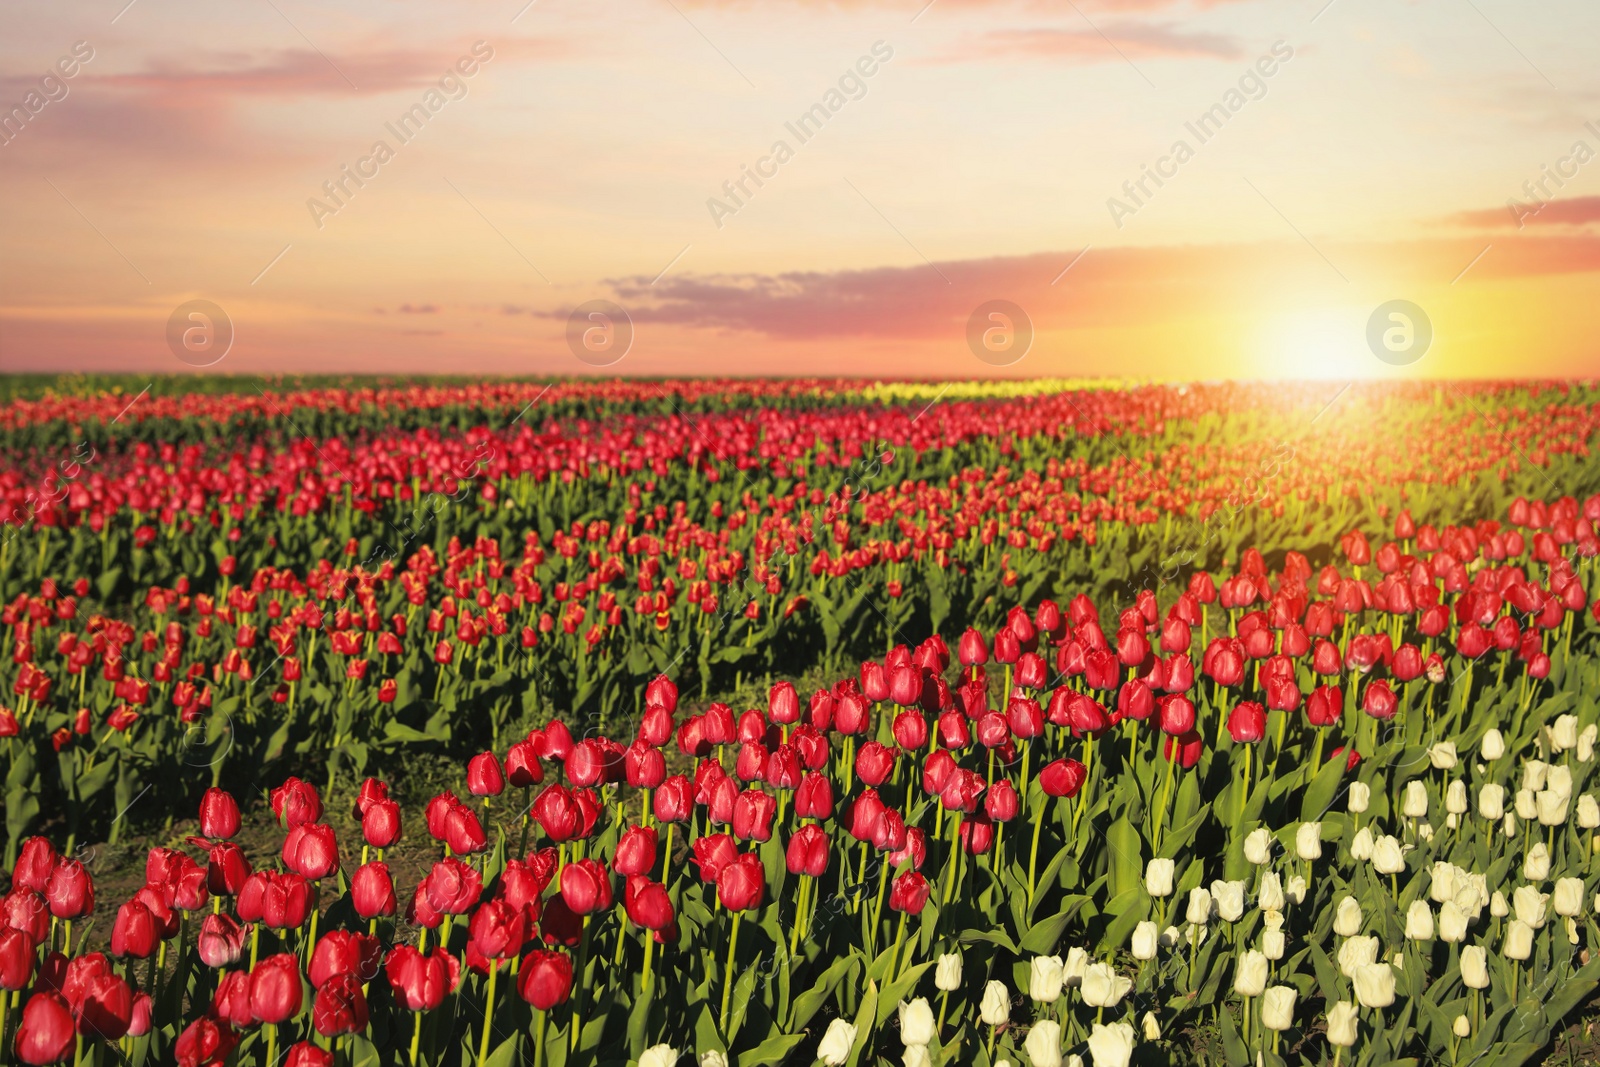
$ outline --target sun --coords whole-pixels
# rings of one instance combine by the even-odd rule
[[[1346,379],[1360,377],[1383,376],[1389,368],[1374,356],[1367,343],[1367,321],[1372,309],[1350,306],[1297,309],[1270,316],[1262,323],[1254,348],[1253,361],[1260,376],[1303,379]]]

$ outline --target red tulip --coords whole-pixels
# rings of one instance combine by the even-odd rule
[[[1188,698],[1180,694],[1174,694],[1162,698],[1160,705],[1160,729],[1163,733],[1174,736],[1188,733],[1194,729],[1196,718],[1195,706]]]
[[[552,783],[543,790],[533,804],[531,811],[533,816],[547,836],[557,843],[563,843],[577,836],[581,829],[582,813],[569,791],[558,783]]]
[[[538,1010],[547,1011],[567,1001],[571,991],[573,980],[573,965],[570,957],[564,953],[540,950],[534,950],[523,957],[518,977],[518,990],[523,1000]]]
[[[789,874],[805,874],[819,878],[827,869],[830,852],[828,834],[819,825],[804,825],[791,836],[786,851],[786,863]]]
[[[586,915],[609,910],[614,902],[609,874],[597,860],[583,859],[568,864],[561,870],[560,885],[561,896],[570,910],[579,915]]]
[[[203,1016],[190,1023],[179,1037],[174,1047],[174,1054],[178,1067],[222,1067],[238,1043],[238,1036],[226,1022],[220,1022],[207,1016]]]
[[[665,887],[659,883],[641,875],[627,879],[624,896],[624,905],[630,922],[649,930],[662,930],[670,928],[675,920],[675,911]]]
[[[128,1030],[132,1020],[133,992],[125,980],[111,972],[110,963],[98,952],[71,960],[61,992],[67,1000],[80,1034],[110,1042],[119,1040]]]
[[[991,820],[998,822],[1007,822],[1016,817],[1019,809],[1019,800],[1016,790],[1008,779],[1001,779],[989,788],[984,799],[985,812]]]
[[[409,944],[402,944],[390,950],[385,963],[385,972],[397,1001],[404,1009],[415,1012],[432,1010],[438,1007],[448,993],[454,990],[460,979],[460,962],[443,948],[436,948],[426,956]]]
[[[915,871],[909,871],[895,878],[891,884],[888,903],[892,910],[912,915],[919,915],[927,902],[930,892],[929,883],[923,875]]]
[[[958,643],[958,660],[964,668],[986,663],[989,657],[987,648],[980,632],[970,626],[962,635]]]
[[[1374,679],[1367,687],[1363,696],[1363,710],[1375,719],[1388,720],[1395,716],[1398,706],[1398,699],[1385,679]]]
[[[684,775],[674,775],[661,783],[652,796],[652,807],[656,820],[663,822],[687,822],[692,814],[694,800],[692,784]]]
[[[401,814],[398,804],[386,798],[373,801],[366,809],[362,821],[363,835],[368,845],[374,848],[385,849],[392,846],[401,836]]]
[[[361,918],[370,920],[378,916],[394,916],[397,905],[394,886],[387,864],[374,861],[363,865],[356,870],[350,882],[350,892],[352,907]]]
[[[75,860],[65,859],[59,863],[51,876],[45,895],[51,915],[59,919],[74,920],[89,914],[94,910],[95,898],[92,878],[82,864]]]
[[[1262,705],[1256,702],[1241,702],[1230,713],[1226,723],[1229,734],[1235,743],[1255,743],[1261,741],[1264,737],[1266,721],[1266,712]]]
[[[631,826],[623,833],[617,844],[612,861],[612,869],[624,877],[649,873],[655,867],[657,855],[657,832],[651,827]]]
[[[33,1065],[53,1064],[61,1061],[75,1045],[75,1028],[73,1019],[66,1001],[55,993],[37,992],[28,1000],[16,1033],[13,1049],[18,1059],[23,1063]]]
[[[296,826],[317,821],[322,817],[323,807],[315,787],[297,778],[291,777],[270,793],[270,806],[281,824],[290,829]]]
[[[239,845],[225,841],[206,845],[208,853],[208,864],[206,870],[206,888],[210,894],[218,896],[233,896],[238,894],[251,873],[251,867]],[[199,839],[190,839],[192,843]]]
[[[648,747],[658,748],[665,745],[671,740],[675,726],[672,709],[657,703],[648,703],[641,718],[638,740]]]
[[[298,960],[293,954],[283,953],[262,959],[250,973],[251,1010],[255,1021],[266,1024],[281,1024],[299,1013],[303,998]]]
[[[111,937],[111,950],[113,954],[122,957],[146,958],[151,955],[159,941],[156,921],[147,907],[138,900],[131,900],[121,906],[114,921]]]
[[[203,795],[199,810],[199,822],[202,835],[214,839],[232,838],[240,828],[240,814],[238,806],[231,794],[219,788],[211,787]]]
[[[301,927],[316,903],[316,889],[313,883],[295,873],[281,874],[269,871],[257,871],[249,877],[240,891],[236,907],[239,918],[247,923],[259,921],[276,930]]]
[[[733,861],[724,866],[717,876],[717,896],[720,903],[731,911],[750,910],[759,907],[765,888],[765,872],[759,856],[753,853],[742,853]]]
[[[312,1008],[312,1020],[317,1033],[329,1037],[364,1031],[368,1024],[368,1008],[360,980],[349,974],[339,974],[318,987]],[[333,1062],[329,1053],[328,1062]]]
[[[282,848],[282,857],[285,867],[312,881],[317,881],[339,869],[339,861],[336,837],[331,827],[321,823],[303,823],[290,829]]]
[[[1200,734],[1193,732],[1179,736],[1170,736],[1165,739],[1162,752],[1169,762],[1176,760],[1184,769],[1191,769],[1197,764],[1202,753],[1203,743]]]
[[[204,965],[213,968],[222,968],[237,962],[242,953],[246,937],[246,929],[225,913],[207,914],[203,919],[197,940],[197,952]]]
[[[479,954],[491,961],[517,955],[527,937],[526,910],[504,899],[496,898],[483,903],[473,912],[469,927],[470,939]]]
[[[960,844],[969,854],[977,855],[987,852],[992,847],[994,836],[993,823],[985,815],[962,819],[958,831]]]
[[[661,751],[641,738],[628,747],[624,756],[624,768],[628,784],[634,788],[655,789],[666,779],[665,759]]]
[[[483,752],[469,759],[467,771],[467,786],[470,793],[475,796],[498,796],[503,792],[505,784],[504,776],[499,762],[492,752]]]
[[[337,976],[352,976],[362,983],[371,981],[377,974],[383,953],[382,947],[377,937],[338,929],[328,931],[316,942],[306,974],[313,987],[320,988]]]
[[[524,740],[513,744],[507,754],[505,762],[505,773],[510,785],[520,788],[527,788],[539,783],[543,774],[543,769],[539,762],[537,746],[532,741]]]
[[[32,837],[23,842],[13,869],[13,889],[22,888],[43,894],[48,887],[50,878],[60,859],[53,846],[46,838]]]
[[[35,948],[31,937],[24,931],[7,927],[0,927],[0,991],[16,991],[27,987],[32,976],[35,962]]]
[[[772,722],[785,725],[791,725],[799,721],[800,715],[799,698],[793,684],[787,681],[780,681],[772,686],[769,692],[769,716]]]

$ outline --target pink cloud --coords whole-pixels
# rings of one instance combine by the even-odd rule
[[[1116,61],[1125,57],[1133,59],[1196,58],[1238,58],[1244,51],[1234,38],[1218,34],[1186,32],[1170,24],[1148,24],[1120,21],[1099,26],[1104,35],[1092,28],[1068,29],[1051,27],[989,31],[942,55],[936,62],[950,63],[982,59],[1015,59],[1021,57],[1099,62]]]
[[[1457,225],[1479,228],[1521,227],[1530,225],[1549,226],[1581,226],[1600,221],[1600,196],[1590,195],[1548,201],[1541,206],[1537,201],[1528,202],[1518,199],[1516,211],[1509,202],[1506,207],[1460,212],[1443,221]]]

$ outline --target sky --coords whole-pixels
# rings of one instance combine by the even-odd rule
[[[868,375],[900,377],[1085,375],[1160,379],[1547,376],[1595,375],[1600,278],[1600,7],[1577,0],[597,0],[241,0],[220,6],[162,0],[63,0],[0,11],[0,371],[353,372]]]

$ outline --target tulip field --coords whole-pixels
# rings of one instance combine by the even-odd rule
[[[1151,1065],[1565,1064],[1600,1019],[1600,382],[1119,385],[1085,382],[255,380],[13,379],[0,386],[0,755],[6,841],[0,900],[0,1063],[292,1067]]]

